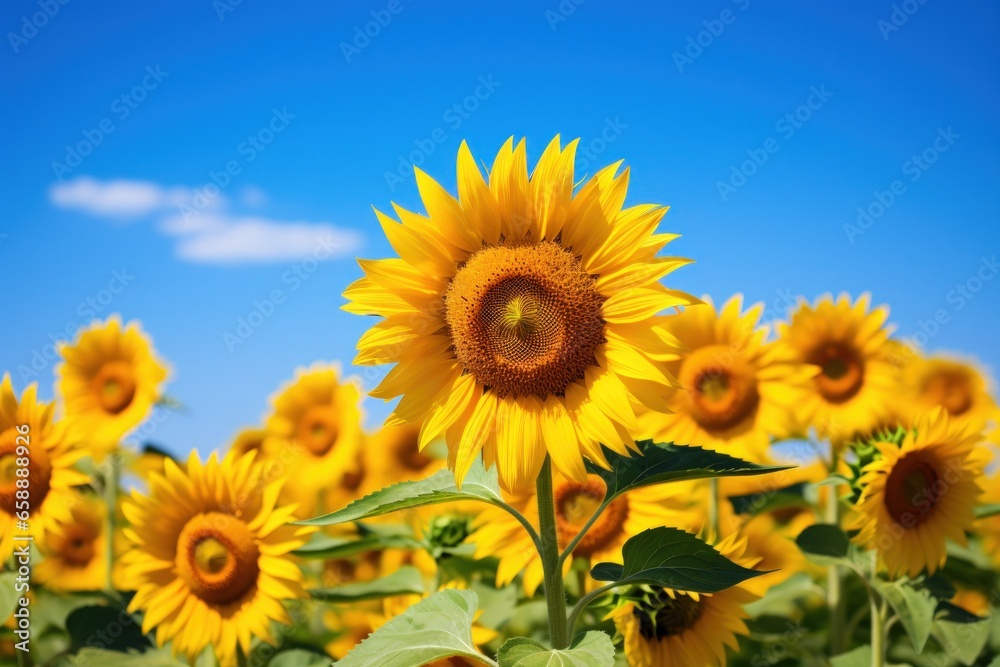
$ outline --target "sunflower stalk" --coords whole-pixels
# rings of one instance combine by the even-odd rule
[[[557,534],[551,460],[547,455],[536,482],[537,500],[539,518],[540,548],[539,553],[543,569],[544,588],[547,605],[551,646],[555,649],[563,649],[569,646],[570,640],[567,619],[567,605],[562,573],[560,551]]]
[[[830,619],[830,656],[837,655],[844,651],[845,629],[847,625],[846,610],[843,598],[843,575],[842,568],[836,564],[832,564],[827,567],[827,602]],[[836,526],[840,525],[840,517],[838,491],[838,485],[832,484],[828,486],[829,496],[825,511],[825,517],[826,523]],[[836,474],[839,464],[839,455],[831,443],[831,457],[829,470],[830,474]]]

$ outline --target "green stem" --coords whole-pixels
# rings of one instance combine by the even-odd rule
[[[570,645],[567,624],[567,610],[556,524],[551,465],[551,460],[547,455],[536,483],[538,514],[539,512],[540,554],[543,569],[544,587],[547,605],[551,643],[553,649],[564,649]]]
[[[559,558],[560,566],[567,558],[571,558],[573,552],[576,547],[603,512],[610,504],[614,497],[606,498],[563,551]]]
[[[619,585],[617,582],[605,585],[598,588],[584,596],[576,603],[569,617],[568,624],[568,632],[572,634],[578,617],[589,604],[598,597],[615,587]]]
[[[721,539],[720,527],[719,504],[719,485],[718,478],[712,478],[709,480],[710,486],[709,495],[708,518],[712,539],[717,541]]]
[[[106,566],[106,585],[108,591],[113,597],[116,593],[113,582],[113,572],[115,555],[114,550],[114,542],[117,519],[116,510],[120,470],[118,453],[113,451],[108,455],[107,464],[107,472],[105,478],[104,498],[107,509],[107,532],[105,544]]]
[[[886,643],[885,604],[880,605],[875,596],[870,598],[871,614],[871,637],[872,659],[872,667],[884,667],[885,663]]]
[[[844,649],[845,628],[847,624],[846,613],[843,597],[843,573],[841,567],[832,563],[827,569],[827,601],[830,618],[830,650],[832,656],[840,654]],[[832,484],[827,487],[829,491],[829,496],[826,508],[825,517],[826,523],[838,526],[840,521],[838,485]],[[839,459],[836,451],[831,443],[831,451],[830,474],[836,473]]]

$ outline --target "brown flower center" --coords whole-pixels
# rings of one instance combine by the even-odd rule
[[[99,535],[99,528],[86,523],[77,523],[67,528],[65,534],[55,539],[54,551],[59,555],[64,562],[76,566],[87,566],[96,555],[95,542]]]
[[[256,584],[259,573],[259,552],[252,534],[243,521],[231,515],[218,512],[207,512],[193,517],[185,526],[178,539],[177,560],[178,571],[188,584],[194,594],[207,602],[218,604],[225,604],[239,599]]]
[[[604,297],[595,289],[593,277],[583,271],[577,258],[553,241],[543,241],[534,245],[504,245],[487,247],[475,253],[460,269],[449,285],[445,299],[446,320],[457,358],[479,383],[493,389],[499,397],[535,395],[543,399],[551,395],[562,395],[568,385],[583,378],[587,367],[595,363],[595,349],[605,341],[601,313]]]
[[[607,486],[596,476],[590,475],[586,483],[570,481],[563,482],[555,489],[554,496],[557,530],[560,544],[564,546],[570,543],[603,502]],[[628,504],[625,497],[619,497],[610,504],[574,549],[574,554],[581,556],[588,556],[610,544],[616,537],[623,534],[624,523],[628,516]]]
[[[418,472],[423,471],[434,459],[419,450],[419,427],[409,426],[392,427],[388,443],[388,450],[386,454],[392,461],[400,464],[405,468],[411,471]]]
[[[820,367],[821,371],[816,380],[819,391],[825,400],[832,403],[843,403],[854,397],[863,386],[864,376],[864,365],[856,350],[842,343],[829,343],[818,348],[808,361]]]
[[[703,612],[703,603],[684,593],[675,592],[673,598],[661,588],[655,595],[635,604],[633,614],[639,624],[639,629],[642,636],[648,640],[659,639],[681,634],[695,626]]]
[[[897,461],[887,478],[885,489],[885,506],[891,517],[907,528],[915,527],[931,516],[943,493],[937,484],[939,477],[933,463],[919,452],[914,452],[904,456]]]
[[[331,450],[339,436],[339,421],[333,406],[312,406],[306,410],[298,425],[297,440],[303,447],[316,456],[323,456]]]
[[[29,433],[27,439],[19,434],[14,426],[0,433],[0,511],[13,515],[19,508],[17,502],[27,502],[27,508],[33,513],[38,512],[50,489],[52,470],[51,461],[37,434]],[[24,463],[27,463],[27,474],[23,473]],[[28,451],[18,452],[19,445]],[[21,497],[17,496],[20,490]]]
[[[724,345],[711,345],[694,350],[683,361],[679,374],[680,383],[688,390],[686,395],[689,403],[689,414],[703,427],[710,430],[724,430],[734,427],[753,415],[759,403],[757,381],[752,368],[745,361]]]
[[[940,370],[925,380],[922,393],[934,404],[943,406],[952,415],[960,415],[966,413],[973,405],[973,393],[969,378],[966,374],[952,370]]]
[[[132,367],[126,361],[111,361],[103,365],[93,377],[91,386],[98,403],[104,411],[113,414],[118,414],[128,408],[134,398],[136,390],[136,383]]]

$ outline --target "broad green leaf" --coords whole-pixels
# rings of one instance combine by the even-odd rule
[[[809,502],[804,495],[807,483],[800,483],[771,491],[728,497],[735,513],[742,515],[756,515],[788,508],[802,508],[809,507]]]
[[[615,667],[615,648],[610,636],[603,632],[591,631],[578,638],[570,648],[561,650],[550,649],[538,641],[525,637],[515,637],[507,640],[498,651],[499,667]]]
[[[930,635],[931,627],[937,605],[937,600],[931,596],[928,590],[919,590],[906,581],[888,582],[877,580],[875,586],[879,593],[886,599],[898,616],[914,647],[918,653],[922,652]]]
[[[267,667],[330,667],[331,663],[331,659],[326,655],[302,649],[294,649],[281,652],[276,655],[267,663]]]
[[[448,470],[443,470],[423,480],[401,482],[382,489],[350,503],[347,507],[322,516],[298,522],[297,525],[331,525],[363,520],[401,510],[448,502],[474,500],[504,507],[497,479],[496,467],[486,470],[478,458],[464,480],[460,490],[455,483],[454,474]]]
[[[598,580],[617,582],[624,584],[649,584],[678,590],[705,593],[718,592],[764,572],[746,568],[731,561],[696,536],[676,528],[660,527],[644,531],[627,540],[622,551],[624,564],[600,563],[591,570],[591,576]]]
[[[472,639],[471,630],[479,599],[473,591],[448,589],[436,593],[412,606],[403,613],[387,622],[336,663],[337,667],[416,667],[453,656],[496,667],[496,663],[478,651]]]
[[[975,510],[975,516],[979,519],[988,518],[1000,514],[1000,503],[994,503],[990,504],[978,505]]]
[[[309,591],[313,599],[329,602],[353,602],[371,599],[376,599],[398,595],[415,594],[423,594],[425,590],[421,573],[417,568],[410,566],[404,566],[391,574],[371,581],[350,583],[335,587],[313,589]]]
[[[830,659],[830,663],[832,667],[870,667],[872,664],[872,650],[870,645],[865,645],[842,654],[835,656]]]
[[[940,621],[934,625],[932,633],[941,645],[947,655],[967,666],[973,665],[981,654],[989,638],[990,632],[990,623],[977,623],[965,624]]]
[[[116,651],[125,651],[133,649],[144,650],[152,647],[151,642],[142,632],[139,620],[119,607],[93,605],[77,608],[66,618],[66,628],[74,648],[79,649],[93,644],[94,638],[100,636],[110,637],[110,642],[105,642],[104,648]],[[114,633],[108,628],[117,628],[118,632]]]
[[[721,453],[694,446],[681,446],[670,444],[657,444],[645,439],[636,443],[641,455],[623,456],[603,446],[603,452],[611,466],[610,471],[587,461],[588,472],[599,475],[607,486],[606,501],[633,489],[651,485],[688,480],[728,476],[760,475],[788,469],[794,466],[766,466],[753,463]]]
[[[955,587],[942,570],[938,570],[932,575],[926,576],[913,583],[918,587],[926,589],[931,595],[939,600],[944,601],[951,600],[955,595],[957,591]]]
[[[173,658],[169,650],[151,650],[143,652],[122,652],[91,648],[83,648],[68,658],[66,662],[62,662],[58,664],[77,667],[187,667],[187,663],[181,660]]]
[[[806,554],[816,561],[825,564],[831,560],[835,561],[848,559],[850,551],[850,541],[846,534],[838,526],[827,524],[815,524],[804,529],[796,538],[796,542],[802,552]]]
[[[359,538],[352,538],[338,537],[317,533],[309,542],[292,554],[307,559],[319,559],[326,560],[346,558],[362,553],[390,548],[395,548],[411,550],[423,547],[419,541],[408,535],[385,535],[377,533],[372,533]]]
[[[0,573],[0,623],[6,621],[16,609],[19,600],[23,594],[15,590],[16,582],[16,574],[13,572]]]

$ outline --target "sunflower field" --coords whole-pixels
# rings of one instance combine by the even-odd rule
[[[973,360],[929,355],[895,334],[887,306],[872,303],[868,294],[825,296],[799,303],[782,322],[737,295],[696,296],[671,288],[671,274],[692,261],[671,255],[665,205],[625,205],[631,173],[614,162],[582,181],[574,171],[576,143],[553,139],[529,169],[525,141],[507,141],[485,169],[463,142],[457,156],[457,194],[415,167],[423,211],[375,212],[396,257],[359,260],[361,276],[344,290],[343,310],[374,318],[354,350],[330,350],[330,357],[383,368],[385,378],[369,393],[336,362],[290,370],[259,423],[234,435],[226,451],[177,457],[133,436],[157,405],[184,401],[167,393],[170,370],[144,325],[116,315],[94,322],[60,347],[52,403],[39,400],[36,385],[17,387],[8,372],[0,385],[0,620],[0,663],[43,666],[459,667],[950,666],[1000,666],[997,580],[1000,561],[1000,485],[993,460],[1000,414],[989,379]],[[362,427],[366,401],[395,401],[391,416],[374,433]]]

